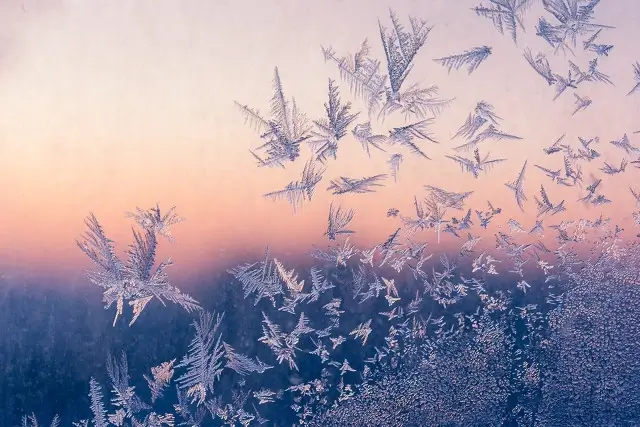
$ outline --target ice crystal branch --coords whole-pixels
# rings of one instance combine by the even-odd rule
[[[221,339],[220,329],[224,313],[216,315],[201,310],[199,319],[192,324],[196,333],[190,345],[188,354],[184,356],[176,368],[187,368],[187,372],[176,379],[181,389],[186,390],[186,396],[191,399],[191,403],[202,404],[210,393],[214,393],[214,385],[219,378],[224,368],[224,349]]]
[[[433,60],[446,67],[449,73],[453,69],[457,70],[466,64],[469,75],[479,67],[481,63],[487,59],[492,52],[491,48],[487,46],[482,46],[470,49],[460,54],[456,54],[445,57],[435,59]]]
[[[305,165],[302,174],[302,178],[297,181],[293,181],[286,185],[284,189],[271,192],[265,194],[262,196],[276,201],[284,198],[291,204],[295,213],[299,210],[305,200],[310,201],[316,186],[322,179],[326,167],[322,166],[318,167],[318,163],[314,159],[310,159]]]
[[[300,144],[311,137],[309,133],[310,129],[306,117],[297,107],[294,99],[288,100],[285,96],[278,69],[275,67],[273,82],[274,93],[270,105],[270,118],[263,117],[259,111],[237,102],[236,104],[248,123],[261,132],[260,137],[267,141],[257,149],[265,150],[266,158],[252,151],[253,156],[257,159],[260,166],[277,166],[284,167],[284,161],[294,161],[300,156]]]
[[[338,147],[338,141],[346,135],[348,126],[356,119],[359,113],[350,113],[351,103],[342,104],[338,88],[333,80],[329,79],[328,94],[329,98],[328,103],[325,103],[326,118],[324,118],[314,121],[317,131],[312,131],[313,138],[308,141],[313,148],[317,156],[317,160],[322,161],[326,160],[328,156],[336,158]]]

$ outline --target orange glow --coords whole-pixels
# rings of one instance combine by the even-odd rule
[[[371,161],[355,140],[347,136],[312,200],[295,217],[287,202],[273,202],[260,196],[298,179],[309,151],[305,146],[302,159],[283,170],[257,168],[248,150],[262,143],[234,107],[233,100],[267,112],[269,106],[273,68],[278,65],[286,93],[313,119],[322,116],[328,76],[337,80],[344,100],[354,100],[333,64],[325,63],[318,46],[331,44],[340,55],[354,52],[367,36],[376,56],[381,54],[377,36],[377,19],[387,17],[389,1],[347,2],[286,2],[287,7],[267,7],[264,2],[231,2],[151,0],[128,2],[61,0],[53,2],[33,2],[25,1],[25,12],[11,2],[0,3],[0,62],[0,255],[1,265],[76,275],[90,265],[73,241],[84,232],[83,218],[93,211],[120,252],[131,242],[131,224],[123,212],[154,206],[157,201],[165,209],[173,206],[187,221],[173,227],[176,245],[161,243],[159,258],[173,256],[176,271],[190,272],[224,266],[243,252],[260,255],[267,244],[280,251],[305,251],[323,239],[330,200],[355,210],[353,241],[369,247],[381,242],[400,225],[399,220],[386,217],[387,208],[396,207],[405,215],[412,215],[413,196],[426,197],[425,183],[454,191],[476,190],[468,207],[485,210],[487,200],[504,209],[499,221],[515,218],[527,228],[533,226],[535,214],[533,198],[542,182],[553,200],[565,200],[571,216],[595,217],[600,210],[576,204],[581,191],[554,186],[533,164],[562,168],[562,156],[546,156],[540,151],[566,132],[566,142],[577,144],[577,137],[600,137],[598,168],[604,160],[618,164],[624,153],[608,143],[627,132],[633,144],[640,145],[640,136],[630,133],[638,127],[639,96],[624,99],[625,83],[631,84],[631,60],[636,45],[625,43],[640,9],[633,1],[621,8],[601,8],[600,22],[617,22],[618,29],[607,34],[607,42],[616,45],[616,54],[607,59],[606,69],[617,87],[593,85],[581,92],[594,98],[594,106],[572,117],[573,99],[569,93],[552,103],[553,91],[535,76],[522,57],[521,48],[454,2],[435,2],[427,8],[416,2],[392,3],[401,17],[410,14],[424,18],[435,25],[423,53],[419,54],[409,80],[440,86],[440,96],[457,98],[431,128],[440,143],[418,142],[434,160],[428,161],[404,154],[397,185],[390,179],[378,193],[333,197],[324,189],[340,175],[357,177],[387,172],[386,154],[373,153]],[[449,140],[479,100],[490,101],[503,121],[503,131],[524,137],[522,141],[485,143],[480,149],[510,160],[475,180],[444,156],[462,141]],[[638,170],[630,166],[626,173],[604,179],[603,191],[615,203],[601,210],[633,228],[630,213],[635,208],[627,186],[640,182]],[[463,71],[449,73],[431,59],[481,44],[492,45],[495,54],[470,77]],[[525,159],[530,159],[525,182],[527,214],[521,214],[504,182],[514,180]],[[374,127],[382,133],[403,122],[395,118]],[[543,46],[533,33],[526,35],[532,46]],[[451,236],[443,235],[443,247],[453,247]],[[434,249],[433,230],[428,237]]]

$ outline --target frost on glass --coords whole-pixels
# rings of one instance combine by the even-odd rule
[[[314,265],[301,267],[274,256],[268,246],[263,257],[228,268],[228,276],[243,303],[228,308],[257,314],[249,345],[225,327],[226,314],[206,307],[170,283],[166,270],[172,260],[156,263],[156,249],[161,237],[173,241],[171,227],[183,220],[172,209],[163,214],[159,206],[127,214],[137,225],[125,261],[116,256],[114,246],[93,213],[85,220],[87,231],[77,244],[99,268],[87,274],[90,282],[102,289],[106,309],[115,306],[114,326],[124,313],[125,301],[131,308],[129,327],[138,327],[143,310],[162,310],[159,303],[173,302],[193,317],[189,349],[169,360],[158,360],[133,387],[126,354],[106,355],[107,384],[91,378],[87,385],[89,404],[74,426],[312,425],[317,426],[545,426],[636,425],[640,411],[640,396],[634,388],[640,378],[637,301],[640,272],[637,267],[640,187],[632,185],[622,193],[613,191],[620,175],[636,174],[640,164],[637,130],[621,130],[607,142],[594,135],[565,133],[552,141],[538,141],[543,162],[518,161],[514,174],[503,174],[509,156],[497,153],[536,140],[509,130],[508,111],[499,111],[487,99],[457,106],[454,94],[441,97],[437,86],[422,86],[415,63],[435,33],[447,30],[414,15],[405,20],[392,10],[376,27],[379,47],[375,52],[367,38],[352,55],[321,48],[331,78],[317,83],[326,92],[323,116],[309,120],[295,100],[286,96],[278,67],[272,75],[273,97],[262,109],[235,102],[242,116],[258,133],[259,145],[250,151],[258,166],[281,167],[292,173],[289,183],[262,196],[291,203],[295,214],[321,190],[330,198],[318,243],[305,254]],[[597,0],[487,0],[466,11],[507,36],[527,74],[522,78],[539,89],[547,101],[567,102],[565,122],[598,108],[598,98],[585,95],[592,85],[614,91],[620,102],[632,102],[640,84],[640,66],[635,61],[615,86],[605,60],[617,51],[604,40],[615,27],[595,21]],[[410,161],[456,169],[476,183],[495,178],[508,196],[495,201],[478,198],[475,188],[462,188],[453,180],[442,187],[424,183],[403,210],[390,206],[381,220],[391,222],[385,239],[367,247],[357,243],[353,219],[366,214],[348,206],[352,197],[378,197],[385,187],[398,184]],[[478,40],[478,46],[428,59],[445,77],[464,67],[458,78],[480,78],[505,47],[488,47]],[[362,146],[361,161],[382,157],[384,170],[364,177],[333,168],[349,143]],[[633,224],[621,226],[600,209],[615,202]],[[446,108],[461,111],[459,122],[439,120]],[[529,47],[521,46],[528,31],[542,43]],[[589,208],[584,218],[566,216],[577,206]],[[24,416],[23,426],[39,426],[35,413]],[[510,218],[506,205],[529,216]],[[449,125],[449,142],[441,132],[440,123]]]

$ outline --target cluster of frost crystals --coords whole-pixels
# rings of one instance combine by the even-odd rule
[[[637,385],[640,380],[640,308],[637,303],[640,293],[640,270],[637,263],[640,256],[640,248],[637,243],[630,246],[628,253],[618,261],[611,257],[604,257],[594,262],[588,263],[583,271],[569,283],[562,307],[552,314],[553,332],[550,338],[548,353],[549,365],[543,382],[539,418],[540,425],[582,426],[587,425],[636,425],[640,411],[640,396],[637,391]]]
[[[376,379],[361,385],[358,394],[338,403],[315,418],[310,425],[317,426],[383,426],[498,425],[503,419],[509,392],[509,366],[503,362],[508,359],[508,342],[504,333],[504,326],[492,320],[486,315],[478,319],[476,328],[470,332],[460,332],[451,337],[412,344],[398,363],[381,369],[376,375]]]

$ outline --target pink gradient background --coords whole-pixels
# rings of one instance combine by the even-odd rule
[[[278,66],[286,94],[293,97],[310,118],[322,117],[328,76],[337,80],[345,100],[353,100],[333,64],[324,62],[319,46],[331,44],[339,55],[353,53],[367,36],[374,54],[382,59],[376,19],[388,22],[388,1],[202,1],[144,0],[130,1],[29,0],[0,2],[0,267],[8,274],[14,271],[79,279],[90,264],[73,242],[84,230],[83,218],[93,211],[120,252],[131,242],[131,224],[123,212],[159,204],[166,208],[174,205],[187,221],[174,227],[176,245],[162,244],[159,257],[171,256],[177,264],[171,273],[183,278],[222,267],[245,257],[252,261],[269,244],[278,252],[299,253],[322,241],[331,195],[325,190],[331,178],[387,173],[387,153],[368,159],[358,142],[347,136],[311,202],[295,217],[287,202],[275,203],[260,196],[298,178],[309,151],[305,146],[301,160],[284,170],[258,169],[248,151],[261,142],[233,105],[234,100],[267,112],[274,66]],[[390,206],[412,215],[413,195],[424,196],[423,185],[428,184],[456,191],[475,189],[469,207],[485,209],[487,199],[503,208],[502,223],[513,216],[528,228],[533,225],[535,214],[533,196],[543,182],[553,200],[565,199],[570,212],[545,221],[546,225],[581,215],[596,216],[600,211],[631,227],[632,199],[627,186],[640,182],[638,168],[604,180],[603,191],[615,203],[598,210],[573,203],[581,196],[577,189],[555,187],[533,164],[538,163],[554,169],[562,167],[562,155],[546,157],[541,150],[566,132],[566,141],[577,144],[577,137],[600,137],[601,160],[619,163],[624,153],[607,143],[628,133],[633,143],[640,145],[640,103],[640,95],[624,97],[634,83],[631,64],[640,58],[638,47],[640,2],[603,2],[596,10],[596,21],[618,27],[602,32],[602,42],[616,45],[609,58],[601,60],[601,70],[609,74],[617,86],[585,84],[578,92],[595,100],[590,108],[572,117],[573,97],[569,92],[552,103],[553,90],[529,68],[522,55],[524,45],[536,51],[548,50],[533,29],[540,12],[538,5],[526,15],[527,30],[517,46],[470,10],[477,1],[392,1],[399,16],[415,15],[435,26],[407,81],[438,85],[442,97],[456,97],[453,106],[441,115],[432,129],[441,145],[422,143],[433,162],[405,154],[397,186],[391,180],[378,193],[334,198],[356,210],[353,243],[370,246],[384,240],[400,223],[384,216]],[[491,102],[503,120],[502,130],[524,137],[520,142],[488,142],[480,149],[510,160],[476,181],[443,156],[461,142],[449,140],[479,100]],[[493,46],[493,55],[470,76],[463,70],[450,72],[431,60],[481,45]],[[526,181],[527,213],[521,214],[504,182],[513,180],[527,158],[529,162]],[[402,122],[394,118],[375,128],[383,132]],[[455,248],[458,243],[445,233],[442,247]],[[566,67],[561,57],[551,59],[553,65]],[[585,69],[586,60],[576,60]]]

